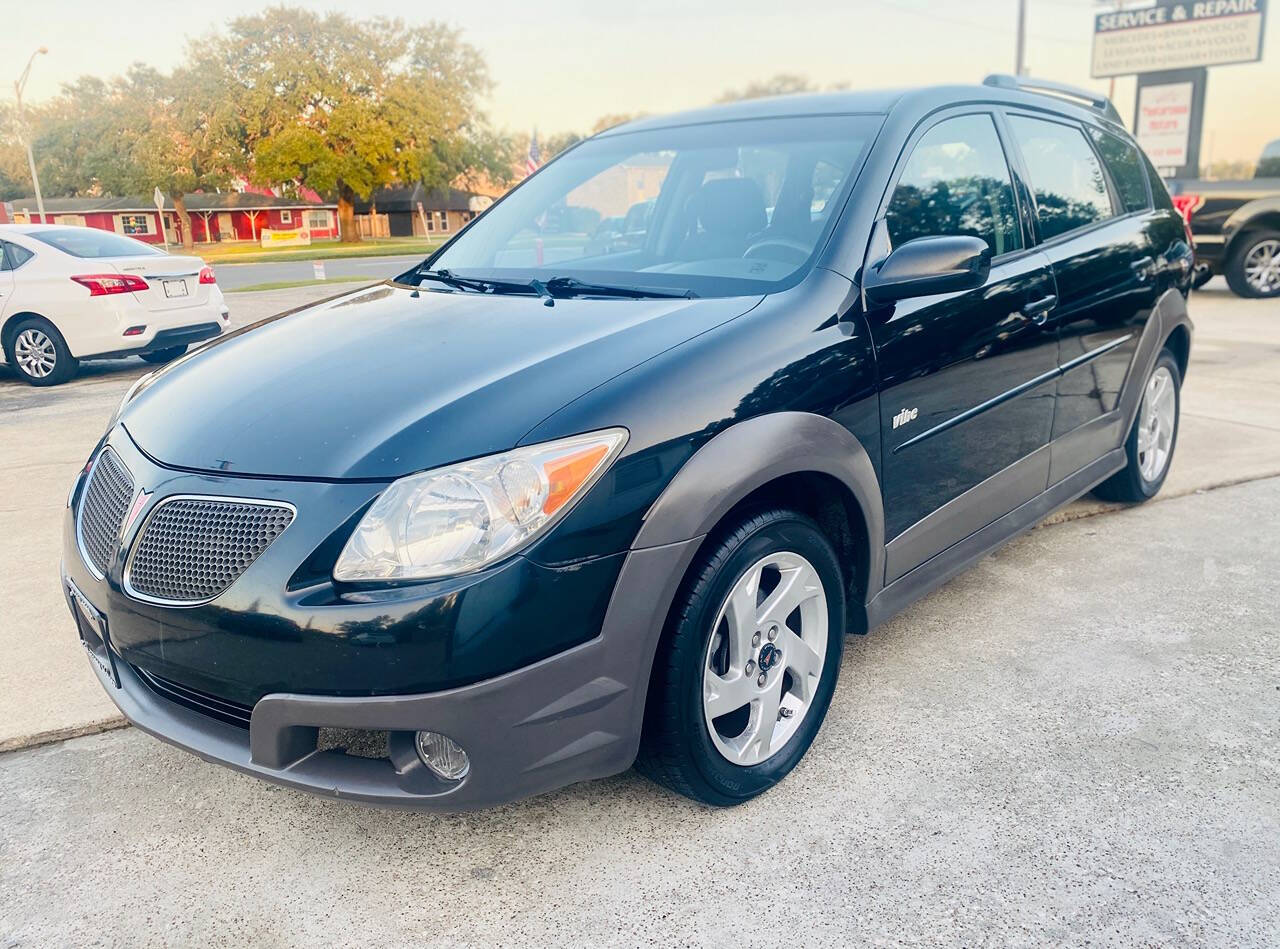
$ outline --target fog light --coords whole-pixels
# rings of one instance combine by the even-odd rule
[[[416,746],[419,757],[430,770],[443,779],[450,781],[460,781],[469,772],[469,759],[465,751],[448,737],[431,731],[419,731],[416,735]]]

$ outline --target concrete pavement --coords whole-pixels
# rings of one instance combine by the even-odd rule
[[[8,661],[0,665],[0,751],[121,723],[120,717],[93,677],[78,644],[59,587],[60,522],[68,485],[129,384],[150,367],[136,359],[88,363],[80,378],[65,386],[43,390],[26,387],[0,366],[0,538],[0,650]],[[1217,282],[1193,296],[1191,306],[1197,332],[1183,404],[1183,425],[1174,462],[1162,499],[1216,486],[1280,473],[1280,302],[1239,300]],[[338,292],[350,292],[354,284],[231,295],[232,320],[239,325]],[[1053,517],[1062,520],[1098,512],[1109,506],[1087,498]]]
[[[1275,727],[1280,665],[1275,624],[1280,553],[1274,538],[1280,478],[1036,530],[1005,548],[868,637],[850,638],[831,713],[809,754],[783,786],[738,810],[710,811],[664,793],[632,773],[476,815],[443,817],[376,811],[280,789],[205,763],[131,729],[0,755],[0,945],[612,945],[839,946],[869,944],[1274,946],[1280,935],[1280,733]]]

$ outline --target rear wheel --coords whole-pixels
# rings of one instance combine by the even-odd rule
[[[140,358],[149,363],[156,364],[162,364],[170,362],[180,357],[186,353],[189,347],[185,345],[181,345],[140,354]]]
[[[719,536],[699,558],[681,592],[653,672],[638,769],[660,784],[709,805],[726,806],[742,803],[770,789],[793,769],[815,738],[831,700],[843,649],[845,611],[842,574],[834,548],[813,522],[801,514],[783,509],[772,509],[746,517]]]
[[[31,317],[21,321],[11,329],[5,340],[5,352],[7,360],[19,377],[33,386],[53,386],[69,380],[76,372],[78,361],[71,355],[63,337],[48,321],[37,317]]]
[[[1254,298],[1270,298],[1280,296],[1280,231],[1259,231],[1239,238],[1237,248],[1233,253],[1224,272],[1229,286],[1238,296]]]
[[[1158,493],[1168,473],[1176,443],[1180,416],[1180,393],[1181,377],[1176,358],[1167,350],[1163,350],[1158,358],[1146,383],[1138,415],[1124,446],[1128,462],[1123,469],[1096,488],[1094,494],[1105,500],[1132,503],[1145,501]]]

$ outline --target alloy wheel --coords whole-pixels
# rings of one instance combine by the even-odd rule
[[[703,710],[709,734],[721,756],[739,766],[756,765],[778,753],[798,731],[810,708],[822,676],[827,651],[828,607],[823,583],[816,569],[804,557],[792,552],[775,552],[758,561],[737,580],[719,611],[703,664]]]
[[[1146,482],[1153,483],[1160,477],[1169,461],[1177,419],[1177,402],[1172,375],[1166,367],[1160,365],[1152,374],[1146,386],[1140,409],[1137,447],[1140,474]]]
[[[1244,259],[1243,270],[1246,282],[1252,289],[1260,294],[1267,295],[1280,291],[1280,239],[1267,239],[1261,241],[1249,249]]]
[[[33,378],[44,378],[54,371],[58,359],[53,340],[40,330],[35,328],[27,328],[18,335],[14,342],[14,358],[21,370]]]

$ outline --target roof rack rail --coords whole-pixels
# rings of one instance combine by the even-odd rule
[[[1116,123],[1123,124],[1122,120],[1113,103],[1105,96],[1083,88],[1057,82],[1027,77],[1019,77],[1007,74],[990,74],[983,81],[984,85],[1000,88],[1047,94],[1078,101]]]

